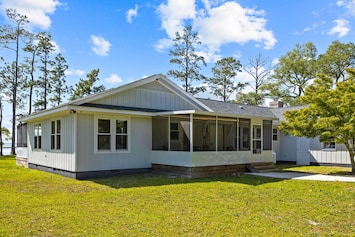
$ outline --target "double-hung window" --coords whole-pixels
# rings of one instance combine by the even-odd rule
[[[253,153],[256,154],[260,154],[261,152],[262,137],[261,135],[262,133],[261,126],[257,125],[254,125],[253,128]]]
[[[34,149],[41,149],[41,144],[42,132],[42,128],[40,122],[39,124],[35,124],[34,127]]]
[[[51,149],[54,150],[60,150],[61,148],[61,120],[54,120],[52,121],[51,122]]]
[[[111,123],[110,119],[98,119],[97,124],[98,122],[97,139],[97,150],[111,150]]]
[[[109,118],[96,118],[96,125],[96,151],[102,152],[107,151],[105,152],[110,152],[127,151],[129,144],[129,134],[128,123],[129,123],[127,119]]]
[[[127,139],[128,135],[127,130],[127,121],[123,120],[116,120],[116,150],[126,150],[128,147]]]

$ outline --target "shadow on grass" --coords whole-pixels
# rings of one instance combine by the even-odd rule
[[[262,177],[258,177],[249,175],[242,174],[238,176],[223,176],[204,178],[193,178],[173,177],[166,175],[148,173],[146,174],[126,175],[116,176],[108,178],[94,179],[90,179],[90,181],[103,185],[106,185],[113,188],[131,188],[140,187],[159,186],[170,185],[183,184],[200,183],[221,182],[225,182],[243,184],[255,186],[275,182],[279,182],[285,179],[279,179]]]

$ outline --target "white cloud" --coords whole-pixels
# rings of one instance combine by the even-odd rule
[[[107,83],[111,84],[122,83],[123,81],[120,76],[119,76],[116,74],[110,74],[110,76],[104,79]]]
[[[65,71],[65,75],[68,76],[74,75],[79,76],[83,76],[85,73],[86,72],[80,69],[69,69]]]
[[[329,35],[333,35],[337,34],[339,38],[347,35],[350,30],[349,26],[349,22],[347,20],[343,19],[338,19],[333,21],[335,24],[335,25],[331,30],[326,33]]]
[[[136,4],[134,9],[129,9],[127,12],[126,17],[126,21],[130,23],[132,22],[132,18],[137,16],[138,14],[138,5]]]
[[[29,0],[2,0],[0,7],[4,12],[6,9],[11,8],[16,9],[17,13],[19,13],[28,17],[31,26],[38,27],[45,30],[49,28],[51,24],[51,18],[47,15],[55,13],[57,7],[62,4],[57,0],[35,0],[37,1]]]
[[[351,1],[344,3],[346,4],[343,4],[346,8],[351,16],[355,17],[355,0],[349,0]]]
[[[51,43],[54,47],[54,52],[52,52],[57,54],[61,52],[60,46],[54,41],[51,41]]]
[[[175,38],[175,32],[181,32],[184,27],[184,20],[188,19],[192,19],[196,16],[195,5],[195,0],[183,0],[185,1],[177,0],[168,0],[167,4],[162,3],[158,8],[158,13],[160,16],[162,23],[162,27],[170,38]]]
[[[202,16],[196,20],[195,25],[205,44],[213,45],[218,48],[223,44],[234,43],[244,44],[250,41],[262,42],[264,44],[264,48],[269,49],[273,47],[276,43],[276,39],[274,37],[272,32],[265,29],[266,20],[263,16],[265,11],[257,11],[253,9],[245,8],[241,7],[237,2],[227,2],[217,7],[209,9],[208,17]]]
[[[173,43],[172,39],[164,38],[163,39],[159,39],[157,43],[154,46],[155,50],[159,52],[164,52],[165,49],[170,48],[173,44]]]
[[[111,46],[110,42],[104,39],[103,37],[99,36],[91,35],[91,42],[93,45],[92,44],[92,49],[94,53],[100,56],[107,56]]]
[[[336,3],[336,5],[340,7],[344,5],[344,1],[340,0],[338,0]]]
[[[277,41],[272,31],[266,29],[266,25],[267,21],[264,17],[265,13],[263,10],[257,10],[249,8],[244,8],[236,2],[230,1],[227,2],[219,0],[211,1],[203,0],[203,6],[196,10],[196,0],[188,0],[184,1],[176,0],[170,0],[165,4],[161,4],[158,9],[158,13],[162,22],[162,27],[166,32],[170,39],[175,39],[175,32],[181,32],[187,21],[191,22],[194,31],[198,32],[201,41],[204,45],[204,52],[212,61],[220,56],[213,54],[218,54],[222,45],[233,43],[244,44],[251,41],[255,41],[257,48],[261,43],[265,49],[271,49],[275,45]],[[162,51],[171,45],[167,44],[167,39],[162,39],[155,46],[156,51]]]

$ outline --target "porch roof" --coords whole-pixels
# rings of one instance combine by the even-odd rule
[[[277,119],[277,118],[273,112],[267,107],[256,106],[250,105],[239,104],[228,102],[219,101],[199,98],[198,100],[210,108],[216,113],[225,114],[236,116],[255,117],[260,117],[273,119]]]

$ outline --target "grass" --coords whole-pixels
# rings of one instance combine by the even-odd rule
[[[302,172],[318,174],[335,175],[347,175],[345,176],[353,175],[351,172],[351,168],[349,167],[326,166],[303,166],[291,164],[278,164],[277,167],[278,168],[283,171],[287,171]]]
[[[215,178],[193,179],[169,178],[165,176],[149,174],[143,175],[133,175],[86,181],[79,181],[52,174],[15,166],[14,158],[0,158],[0,236],[353,236],[355,225],[355,208],[354,204],[355,188],[353,183],[282,180],[248,176],[235,177],[229,176]]]

